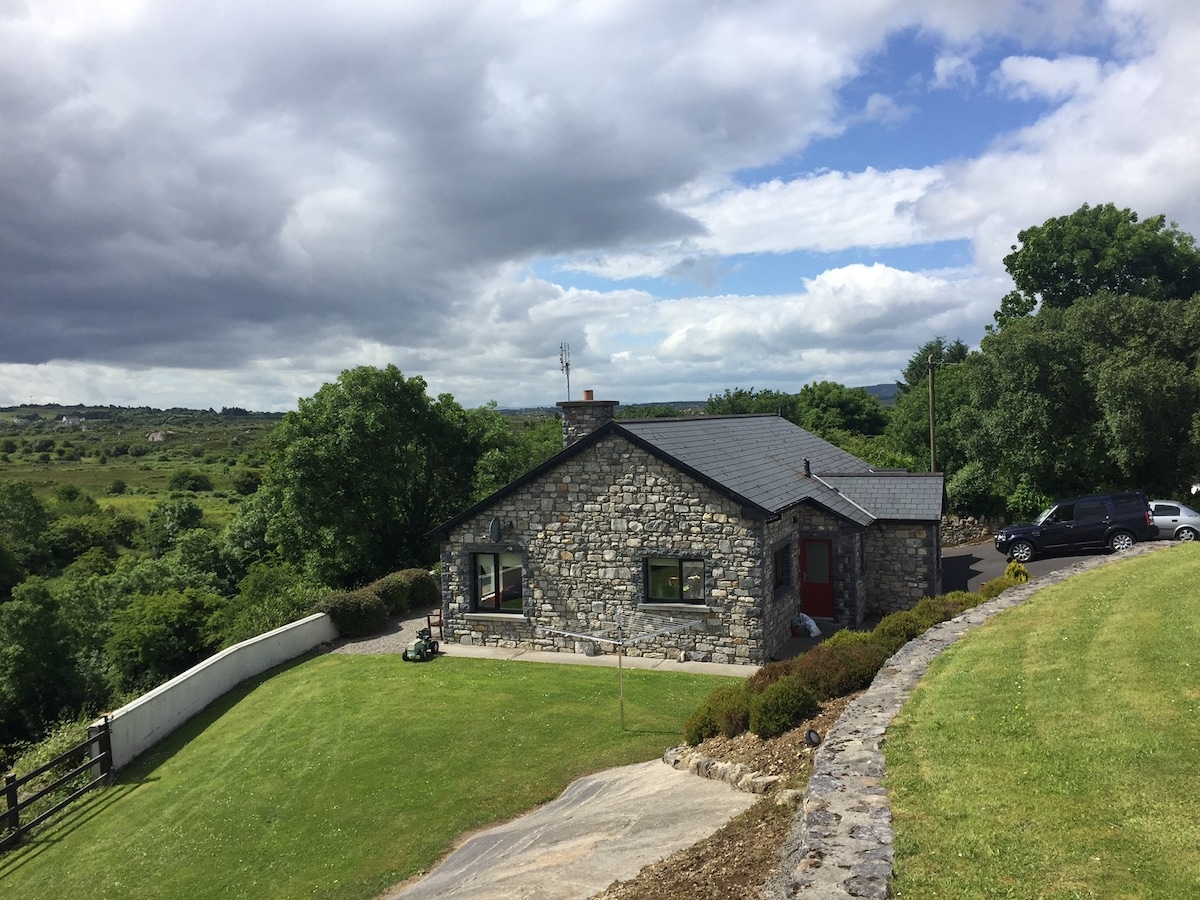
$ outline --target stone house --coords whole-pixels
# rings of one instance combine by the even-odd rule
[[[760,665],[778,656],[799,613],[849,626],[915,604],[921,597],[941,593],[940,529],[944,487],[942,475],[880,470],[774,414],[618,421],[613,418],[616,401],[594,401],[586,391],[584,400],[562,402],[564,449],[548,461],[440,526],[444,640],[457,643],[594,653],[615,647],[587,637],[609,633],[618,621],[671,623],[624,646],[629,655]]]

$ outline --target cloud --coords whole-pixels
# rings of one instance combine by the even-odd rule
[[[578,371],[621,389],[627,400],[706,395],[747,379],[879,381],[935,333],[975,341],[1005,290],[1001,260],[1020,229],[1089,202],[1117,202],[1200,231],[1200,175],[1194,174],[1200,119],[1191,86],[1200,11],[1181,0],[964,0],[887,0],[807,7],[783,0],[699,7],[681,0],[566,4],[547,0],[449,0],[435,5],[297,0],[286,9],[222,0],[96,0],[0,6],[0,402],[48,401],[285,408],[352,364],[393,362],[468,403],[531,404],[558,385],[557,344],[570,340]],[[1033,113],[963,154],[952,121],[931,121],[925,104],[953,94],[978,103],[1028,104]],[[798,254],[856,253],[862,267],[838,258],[745,297],[728,288],[728,277]],[[934,63],[928,85],[955,89],[919,95],[877,73],[913,69],[888,54],[908,37]],[[810,148],[844,147],[848,161],[806,170]],[[968,241],[975,260],[941,261],[926,248]],[[926,260],[907,272],[883,252],[925,248]]]

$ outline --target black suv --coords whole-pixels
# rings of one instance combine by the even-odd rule
[[[1086,496],[1057,502],[1038,517],[1034,523],[1003,527],[995,536],[995,548],[1017,562],[1028,562],[1036,555],[1086,549],[1108,548],[1115,551],[1127,549],[1137,542],[1155,539],[1158,535],[1145,494],[1141,490]]]

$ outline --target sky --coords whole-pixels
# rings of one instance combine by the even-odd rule
[[[793,391],[818,380],[857,386],[895,381],[920,346],[938,335],[977,346],[1011,282],[1002,264],[1021,230],[1089,204],[1113,203],[1200,235],[1200,4],[1192,0],[590,0],[153,0],[0,0],[0,405],[47,403],[288,411],[351,367],[394,365],[465,406],[540,407],[583,395],[627,403],[704,399],[732,387]]]

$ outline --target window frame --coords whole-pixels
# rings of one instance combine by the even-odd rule
[[[525,616],[525,585],[527,565],[524,553],[509,549],[475,549],[470,552],[470,593],[469,612],[488,615]],[[490,558],[492,578],[500,582],[499,597],[495,607],[484,606],[481,584],[481,560]],[[504,557],[509,557],[507,572],[516,569],[521,573],[517,582],[517,595],[518,607],[504,607],[504,594],[508,588],[503,584],[505,570]],[[493,590],[489,596],[495,597],[497,592]],[[511,564],[515,558],[517,565]]]
[[[668,604],[689,607],[707,607],[706,593],[707,579],[707,570],[705,558],[697,556],[656,556],[646,556],[643,560],[643,604],[651,605]],[[678,597],[654,596],[654,584],[660,579],[654,576],[654,570],[670,569],[671,565],[675,567],[676,573],[675,578],[679,588]],[[699,588],[694,599],[688,599],[691,580],[699,577]],[[685,567],[698,567],[700,575],[693,573],[685,574]]]

